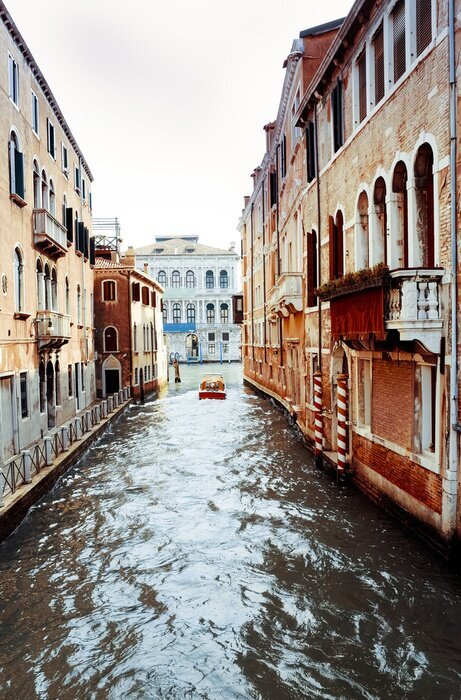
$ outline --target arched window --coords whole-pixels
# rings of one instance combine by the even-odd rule
[[[331,215],[329,219],[329,257],[330,279],[337,279],[343,276],[344,272],[344,253],[343,230],[343,216],[341,211],[338,211],[335,220]]]
[[[362,191],[359,196],[358,200],[357,209],[355,231],[355,266],[356,270],[360,270],[369,267],[369,228],[368,205],[368,197],[365,191]]]
[[[18,247],[14,250],[14,260],[15,304],[15,310],[18,312],[24,312],[24,270],[22,253]]]
[[[39,394],[40,412],[44,413],[46,409],[46,380],[45,365],[42,359],[39,365]]]
[[[371,241],[371,250],[370,261],[372,266],[382,262],[387,263],[387,219],[386,196],[386,184],[383,178],[379,177],[376,181],[374,189],[373,200],[373,223]]]
[[[35,159],[33,162],[33,187],[34,205],[34,209],[40,208],[41,202],[41,190],[40,173],[38,164]]]
[[[173,271],[172,276],[172,287],[175,288],[179,288],[180,286],[180,275],[179,271]]]
[[[187,307],[186,311],[187,317],[187,322],[190,323],[195,323],[196,317],[196,309],[194,304],[188,304]]]
[[[174,305],[173,303],[173,323],[180,323],[181,321],[181,308],[179,303],[175,303]]]
[[[220,313],[221,323],[226,324],[229,322],[229,308],[227,303],[222,303],[220,306]]]
[[[165,287],[167,282],[167,276],[165,271],[162,270],[158,272],[158,277],[157,277],[159,284]]]
[[[53,182],[50,178],[49,191],[49,205],[50,209],[49,210],[51,215],[54,217],[56,216],[56,202]]]
[[[61,217],[61,222],[64,227],[67,227],[67,199],[65,193],[63,196],[62,208]]]
[[[194,288],[195,286],[195,276],[193,271],[190,270],[186,272],[186,288]]]
[[[44,273],[45,295],[45,310],[52,310],[52,301],[51,278],[51,274],[49,265],[46,263],[44,269]]]
[[[68,277],[66,277],[65,282],[65,313],[70,316],[70,289]]]
[[[212,271],[208,270],[206,273],[205,279],[206,283],[206,288],[209,289],[213,289],[214,287],[214,275]]]
[[[399,161],[396,165],[394,169],[392,184],[392,190],[394,194],[393,201],[393,206],[395,210],[395,219],[396,223],[395,230],[395,240],[392,241],[391,250],[398,250],[398,259],[391,261],[391,267],[399,267],[408,268],[409,264],[408,257],[408,197],[407,184],[408,178],[407,169],[403,161]]]
[[[104,352],[113,352],[118,351],[118,335],[117,331],[115,327],[107,327],[104,331]]]
[[[210,303],[206,306],[207,323],[211,323],[210,324],[215,322],[215,309],[214,304]]]
[[[42,170],[41,185],[41,194],[42,208],[48,210],[49,210],[49,195],[48,182],[45,170]]]
[[[415,187],[416,225],[416,235],[415,258],[412,262],[413,266],[420,266],[431,268],[435,266],[434,221],[434,189],[433,166],[434,161],[432,149],[429,144],[425,143],[419,147],[416,157],[414,168]]]
[[[77,321],[78,325],[81,325],[82,321],[82,315],[81,296],[81,292],[80,285],[77,285]]]
[[[220,288],[224,289],[228,288],[228,275],[227,271],[223,270],[221,270],[220,275]]]
[[[56,400],[56,404],[59,405],[61,404],[61,384],[60,369],[60,365],[59,360],[56,360],[55,365],[55,380]]]
[[[102,287],[102,301],[116,301],[116,285],[115,281],[111,280],[104,280]]]
[[[19,150],[19,144],[16,134],[12,131],[10,135],[9,146],[9,160],[10,182],[10,193],[17,195],[22,199],[24,199],[24,159],[23,155]]]
[[[44,285],[44,279],[42,263],[40,259],[38,259],[36,265],[36,272],[37,294],[37,306],[38,310],[45,310],[44,301],[44,296],[45,292]]]
[[[51,278],[51,310],[57,311],[58,298],[57,279],[57,272],[55,268],[53,268]]]

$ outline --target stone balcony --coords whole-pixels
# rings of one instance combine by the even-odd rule
[[[302,286],[302,280],[303,274],[299,272],[287,272],[280,275],[271,289],[269,293],[268,305],[271,313],[281,317],[287,317],[291,314],[297,313],[303,311]]]
[[[57,349],[68,342],[71,336],[70,323],[70,316],[49,310],[39,310],[37,313],[37,335],[40,350],[47,349]]]
[[[401,341],[410,341],[417,340],[430,352],[439,353],[442,334],[442,321],[440,297],[441,293],[441,281],[444,273],[443,269],[398,269],[390,272],[391,286],[387,297],[385,309],[385,330],[398,330]]]
[[[33,216],[34,245],[39,248],[46,254],[51,257],[59,257],[67,253],[67,231],[46,209],[33,209]]]

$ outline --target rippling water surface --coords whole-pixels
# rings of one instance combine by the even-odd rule
[[[278,409],[242,386],[240,366],[223,366],[229,384],[226,402],[198,401],[197,387],[203,368],[182,368],[183,381],[156,400],[130,408],[35,509],[0,549],[0,697],[5,698],[133,698],[274,699],[330,698],[334,699],[461,698],[461,583],[450,568],[352,489],[338,488],[328,475],[315,469],[310,455]]]

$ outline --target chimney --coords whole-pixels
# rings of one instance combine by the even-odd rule
[[[144,266],[144,274],[148,275],[148,264],[149,263],[145,262],[143,268]]]
[[[135,265],[135,260],[136,256],[134,247],[133,246],[129,246],[127,250],[124,254],[121,262],[125,265],[134,267]]]
[[[235,247],[236,243],[233,241],[230,242],[229,251],[234,252],[235,252]]]

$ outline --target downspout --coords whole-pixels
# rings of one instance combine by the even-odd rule
[[[449,508],[445,531],[450,537],[454,534],[456,527],[458,479],[458,436],[457,432],[458,410],[458,395],[457,338],[458,334],[457,323],[457,298],[458,290],[457,279],[458,265],[457,242],[457,194],[456,190],[457,182],[456,172],[457,110],[455,47],[455,15],[454,0],[449,0],[449,68],[450,90],[450,146],[451,230],[451,349],[450,376],[450,391],[451,395],[450,410],[449,461],[447,476],[444,489],[448,497]]]
[[[320,187],[320,175],[318,155],[318,132],[317,109],[316,103],[314,103],[314,125],[315,147],[316,184],[317,198],[317,278],[317,283],[320,288],[321,285],[321,210]],[[318,368],[321,373],[322,371],[322,303],[319,297],[317,298],[318,308]]]
[[[254,363],[255,358],[254,345],[254,276],[254,240],[253,217],[254,204],[252,201],[251,205],[250,216],[250,227],[251,249],[251,272],[250,276],[251,286],[251,292],[250,296],[251,302],[251,324],[252,322],[251,330],[252,352],[252,358]]]
[[[280,246],[279,223],[279,152],[280,144],[278,144],[276,148],[276,223],[277,249],[277,278],[280,277],[281,272],[280,255]],[[282,320],[280,317],[278,322],[279,334],[280,358],[280,367],[283,367],[283,337]]]

